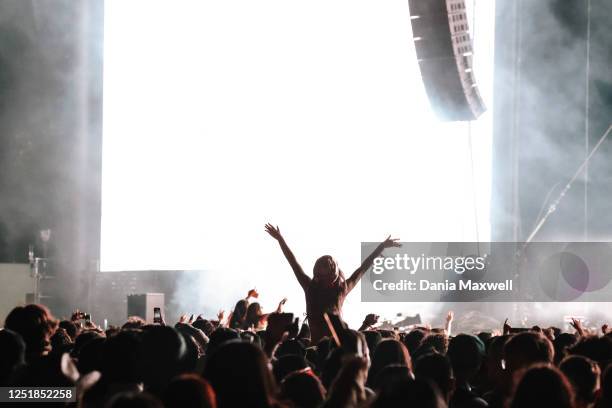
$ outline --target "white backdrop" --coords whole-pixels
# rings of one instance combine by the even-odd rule
[[[265,222],[277,223],[308,272],[317,257],[328,253],[334,255],[347,275],[359,264],[360,241],[382,240],[388,233],[407,241],[433,241],[472,240],[489,238],[489,217],[491,125],[490,111],[472,124],[471,151],[467,123],[443,124],[433,117],[422,84],[413,47],[407,1],[318,0],[314,1],[198,1],[106,0],[105,5],[103,184],[101,270],[202,270],[202,280],[185,282],[185,308],[228,308],[253,285],[259,289],[265,309],[287,294],[289,310],[303,310],[302,294],[274,241],[263,232]],[[486,102],[492,109],[493,1],[476,2],[476,76]],[[350,318],[357,320],[370,305],[359,303],[359,293],[349,297]]]

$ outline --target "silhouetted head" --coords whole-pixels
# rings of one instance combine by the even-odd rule
[[[293,372],[284,378],[281,384],[281,399],[291,402],[293,406],[301,408],[315,408],[320,406],[324,400],[326,392],[320,380],[310,371]]]
[[[484,356],[484,345],[478,337],[466,334],[459,334],[450,341],[447,354],[450,360],[453,370],[456,379],[462,381],[468,381],[472,379],[479,370]]]
[[[20,334],[26,345],[26,358],[29,360],[47,354],[51,349],[50,339],[57,327],[58,322],[46,307],[38,304],[28,304],[30,305],[16,307],[7,315],[4,327],[17,333]]]
[[[403,336],[402,341],[407,348],[412,357],[416,351],[419,347],[422,341],[426,335],[425,331],[418,329],[414,329],[407,333]]]
[[[73,345],[73,341],[64,328],[58,327],[53,335],[50,340],[53,353],[58,353],[70,352]]]
[[[612,338],[605,336],[600,337],[596,336],[586,336],[588,337],[583,337],[569,350],[571,354],[581,355],[589,358],[599,364],[602,369],[605,369],[610,362],[612,362]]]
[[[240,299],[236,304],[233,310],[230,320],[229,324],[230,328],[237,329],[241,327],[246,317],[248,305],[249,305],[248,301],[244,299]]]
[[[560,363],[568,354],[568,349],[575,345],[577,343],[578,339],[576,335],[571,333],[561,333],[556,336],[553,342],[554,352],[555,353],[554,360],[556,364]]]
[[[220,346],[229,341],[239,339],[240,337],[237,331],[229,328],[219,327],[212,332],[210,336],[208,344],[206,350],[207,355],[213,354]]]
[[[210,336],[215,329],[214,325],[209,321],[210,320],[198,318],[193,322],[192,326],[201,330],[208,336]]]
[[[436,353],[432,353],[423,356],[418,359],[415,364],[415,376],[419,379],[431,381],[436,384],[446,402],[449,401],[455,386],[451,364],[449,360],[446,356]]]
[[[449,340],[447,335],[442,333],[431,333],[424,338],[421,343],[420,348],[429,349],[430,351],[434,351],[441,354],[446,354],[448,349]]]
[[[261,305],[257,302],[253,303],[249,304],[246,313],[245,323],[244,326],[245,328],[258,327],[263,316]]]
[[[376,391],[378,391],[387,384],[391,382],[403,379],[414,379],[414,376],[412,372],[406,365],[400,364],[391,364],[386,366],[381,370],[378,373],[369,383],[370,388]]]
[[[154,393],[159,393],[169,382],[173,378],[179,374],[184,364],[184,359],[187,352],[187,347],[183,337],[174,328],[167,326],[151,326],[146,328],[143,334],[142,339],[141,355],[142,359],[142,378],[146,389]]]
[[[540,364],[531,367],[523,373],[519,373],[517,386],[510,407],[515,408],[541,407],[574,408],[574,394],[569,382],[560,370],[548,364]]]
[[[370,353],[374,352],[378,344],[382,341],[382,337],[380,333],[378,331],[374,330],[368,330],[362,332],[364,336],[369,349]]]
[[[183,374],[171,381],[163,394],[164,408],[216,408],[216,399],[214,391],[210,384],[199,375],[191,374]]]
[[[371,365],[368,375],[368,385],[373,385],[378,375],[386,366],[393,365],[398,365],[405,366],[412,372],[412,365],[410,356],[406,347],[399,341],[390,339],[381,341],[376,348],[372,356]]]
[[[102,368],[101,372],[105,380],[111,383],[137,383],[141,381],[141,377],[138,368],[139,359],[138,355],[141,345],[141,333],[133,330],[127,330],[120,332],[106,340],[102,353],[103,357]]]
[[[7,329],[0,330],[0,386],[6,386],[8,381],[15,370],[19,367],[25,365],[25,351],[26,347],[24,342],[19,334]]]
[[[250,343],[234,340],[226,343],[221,346],[210,356],[206,363],[203,374],[204,378],[208,380],[215,392],[217,399],[218,408],[248,407],[268,407],[272,405],[276,388],[275,383],[269,368],[267,357],[259,347]]]
[[[142,318],[138,316],[129,316],[127,321],[125,322],[121,328],[125,330],[126,329],[142,329],[146,324],[145,320]]]
[[[79,333],[79,329],[77,325],[73,322],[69,320],[61,320],[63,321],[59,322],[59,327],[64,329],[70,338],[73,343]]]
[[[78,359],[82,350],[87,343],[96,339],[102,338],[101,334],[95,331],[82,331],[75,340],[72,350],[72,355]]]
[[[336,262],[331,255],[324,255],[316,260],[315,264],[313,268],[313,278],[314,282],[320,285],[325,286],[331,286],[337,283],[340,278],[340,274],[339,269]]]
[[[562,361],[559,367],[569,380],[573,388],[577,401],[581,403],[581,406],[587,406],[595,401],[600,384],[600,369],[597,363],[583,356],[569,356]]]
[[[533,332],[524,332],[513,336],[507,342],[504,347],[504,356],[506,368],[509,372],[514,372],[527,367],[535,363],[552,363],[554,356],[554,350],[551,343],[546,337],[539,333]]]
[[[87,374],[93,371],[100,371],[102,368],[104,358],[103,357],[103,352],[106,339],[100,336],[89,341],[81,348],[77,365],[80,373],[83,374]]]

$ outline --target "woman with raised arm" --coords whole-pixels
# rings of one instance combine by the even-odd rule
[[[390,236],[375,249],[353,273],[347,280],[333,258],[329,255],[325,255],[316,260],[313,270],[313,279],[306,275],[282,236],[278,227],[268,224],[264,227],[268,233],[277,240],[298,281],[305,293],[307,317],[309,322],[311,333],[311,344],[315,344],[322,338],[330,334],[323,316],[325,312],[342,316],[342,308],[345,298],[356,285],[375,260],[387,248],[401,246],[397,239],[392,239]]]

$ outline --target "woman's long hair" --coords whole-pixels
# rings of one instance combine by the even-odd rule
[[[249,305],[247,309],[246,316],[243,325],[243,329],[249,329],[253,327],[257,330],[265,316],[262,311],[261,306],[258,302],[254,302]]]
[[[508,406],[512,408],[546,407],[567,408],[575,408],[575,398],[573,390],[569,382],[565,376],[560,370],[553,366],[548,364],[537,364],[518,374],[519,381],[511,402]]]
[[[235,329],[241,328],[246,318],[247,310],[249,304],[247,300],[242,299],[237,302],[231,315],[229,323],[229,327]]]
[[[328,255],[324,255],[317,259],[313,268],[313,283],[317,285],[329,287],[340,286],[345,283],[345,277],[343,273],[332,256]]]
[[[384,340],[379,343],[373,352],[371,366],[368,375],[368,385],[372,386],[376,380],[376,378],[384,368],[390,365],[398,365],[405,366],[412,373],[412,365],[410,355],[404,344],[396,340],[388,339],[390,340]]]
[[[58,321],[54,318],[49,309],[42,305],[34,304],[30,304],[25,306],[19,306],[13,309],[6,318],[5,327],[21,335],[26,345],[26,357],[28,360],[48,353],[51,349],[50,337],[55,333],[58,326]]]

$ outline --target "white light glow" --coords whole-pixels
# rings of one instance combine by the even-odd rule
[[[489,238],[491,115],[489,111],[471,125],[471,147],[466,123],[440,123],[431,112],[418,69],[406,1],[318,0],[306,2],[283,1],[105,0],[103,189],[101,267],[104,271],[197,269],[214,277],[215,287],[202,288],[203,297],[226,308],[254,285],[260,290],[265,309],[287,294],[291,310],[303,310],[303,295],[275,242],[263,232],[266,221],[278,224],[306,271],[310,271],[317,256],[332,253],[346,274],[359,265],[361,241],[378,241],[391,234],[407,241],[466,241]],[[480,92],[492,109],[493,2],[481,2],[478,7],[474,61]],[[360,305],[357,292],[348,301],[358,320],[368,305]],[[472,179],[471,155],[475,161]]]

